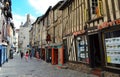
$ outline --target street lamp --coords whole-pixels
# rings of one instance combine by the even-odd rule
[[[81,41],[81,37],[77,37],[77,41]]]

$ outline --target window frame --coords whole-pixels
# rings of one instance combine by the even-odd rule
[[[114,69],[119,69],[120,70],[120,63],[119,64],[116,64],[116,63],[109,63],[107,61],[108,60],[108,56],[107,56],[107,48],[106,48],[107,47],[105,41],[106,36],[105,33],[109,33],[109,35],[107,36],[107,38],[112,38],[112,39],[115,38],[114,35],[112,35],[114,31],[115,32],[115,31],[119,31],[120,32],[120,29],[117,30],[106,31],[106,32],[103,32],[103,47],[104,47],[105,59],[104,60],[105,60],[105,67],[114,68]],[[119,38],[120,38],[120,35],[119,35]],[[111,32],[111,35],[110,35]],[[112,35],[112,36],[111,36]],[[112,45],[112,44],[111,44]],[[113,52],[112,53],[113,53]]]
[[[88,51],[88,47],[87,36],[85,35],[80,36],[80,35],[76,37],[76,42],[75,40],[76,44],[77,56],[77,62],[80,62],[89,64],[89,60]],[[81,49],[84,48],[84,51],[82,51],[85,56],[85,57],[86,58],[81,58],[81,60],[79,59],[80,57],[80,55],[78,56],[80,48],[79,47],[78,49],[78,44],[82,44],[83,42],[84,44],[85,45],[80,45],[84,47],[81,47]],[[77,39],[79,37],[82,39],[84,39],[79,41]],[[82,54],[81,56],[82,57]]]

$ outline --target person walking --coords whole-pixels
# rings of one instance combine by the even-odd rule
[[[23,58],[24,54],[21,50],[20,52],[21,60]]]
[[[36,53],[36,57],[39,62],[40,59],[38,50]]]
[[[30,50],[29,54],[30,52],[30,59],[32,59],[32,52]]]
[[[28,59],[29,55],[28,50],[25,55],[26,62],[28,62]]]

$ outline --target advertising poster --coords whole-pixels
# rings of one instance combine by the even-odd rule
[[[109,38],[105,39],[106,55],[107,55],[107,63],[120,64],[120,37],[116,37],[114,38]]]

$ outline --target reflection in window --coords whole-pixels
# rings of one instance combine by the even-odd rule
[[[76,39],[76,42],[77,46],[76,44],[77,48],[77,55],[78,61],[79,61],[83,62],[88,63],[88,46],[86,36],[81,36],[83,37],[78,36]]]

